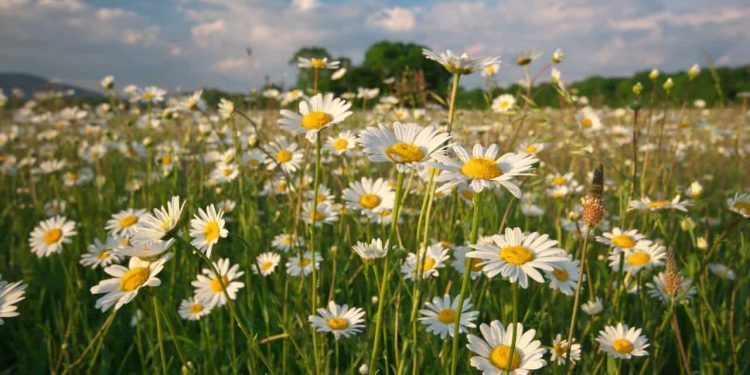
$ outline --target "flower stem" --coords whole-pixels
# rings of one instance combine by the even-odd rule
[[[320,180],[321,158],[321,149],[322,143],[319,131],[316,135],[316,157],[314,174],[313,195],[313,202],[311,222],[309,229],[310,236],[309,240],[309,244],[311,255],[312,272],[311,283],[311,315],[315,315],[317,306],[317,271],[315,265],[315,228],[317,216],[318,202],[318,196]],[[315,327],[311,327],[313,345],[314,359],[316,374],[321,374],[321,367],[317,341],[317,332]],[[315,69],[317,79],[317,68],[316,71]]]
[[[573,307],[568,333],[567,341],[568,345],[565,360],[565,371],[566,375],[570,369],[570,357],[573,339],[573,333],[575,328],[577,312],[579,307],[580,295],[585,264],[588,244],[588,238],[590,234],[591,226],[587,225],[585,236],[583,240],[583,245],[578,273],[578,277],[577,281]],[[589,278],[589,284],[593,281]]]
[[[168,374],[168,371],[164,349],[162,328],[161,327],[161,321],[155,293],[152,297],[152,301],[154,312],[154,316],[156,320],[157,332],[159,350],[163,374]]]
[[[375,366],[380,343],[382,328],[384,306],[386,302],[387,290],[387,282],[389,271],[389,255],[396,238],[396,228],[400,212],[403,190],[403,172],[398,172],[397,177],[395,202],[393,211],[391,215],[391,222],[389,234],[389,239],[387,243],[388,250],[383,260],[383,267],[380,282],[378,305],[376,316],[376,322],[375,335],[373,341],[372,349],[369,368],[372,373],[376,372]]]
[[[460,73],[455,73],[453,78],[453,82],[452,87],[449,104],[448,123],[447,127],[447,131],[450,135],[451,132],[455,114],[455,104],[458,88],[460,77]]]
[[[517,336],[518,310],[518,306],[519,284],[518,282],[512,284],[512,293],[513,313],[512,311],[513,319],[512,337],[507,364],[506,373],[510,373],[512,369],[513,359],[516,343]]]
[[[451,357],[450,374],[455,375],[456,373],[458,346],[458,341],[461,315],[465,296],[472,268],[472,261],[466,256],[465,264],[465,268],[460,291],[458,299],[459,298],[453,330],[454,336],[453,334]],[[481,192],[476,192],[472,198],[473,204],[472,224],[470,238],[470,244],[476,244],[478,236],[479,218],[479,207],[481,200]]]

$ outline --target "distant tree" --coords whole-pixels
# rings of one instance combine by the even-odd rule
[[[425,83],[428,89],[435,91],[443,91],[447,85],[450,75],[438,64],[425,58],[422,54],[422,50],[424,46],[418,44],[386,41],[382,41],[376,43],[369,47],[365,54],[365,58],[361,67],[372,71],[378,82],[368,82],[371,88],[375,84],[379,87],[384,88],[382,81],[387,78],[392,77],[400,79],[403,74],[408,71],[412,71],[421,70],[424,76]]]

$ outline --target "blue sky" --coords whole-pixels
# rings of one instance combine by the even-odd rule
[[[317,45],[327,48],[332,54],[348,56],[356,63],[361,61],[365,50],[371,43],[385,39],[417,42],[438,50],[450,49],[479,56],[499,55],[505,62],[512,62],[518,53],[531,51],[542,52],[545,60],[558,47],[566,53],[566,61],[560,66],[564,79],[570,81],[593,75],[624,75],[654,67],[667,71],[686,69],[694,63],[705,65],[704,51],[709,52],[720,65],[741,65],[750,62],[750,6],[746,0],[699,1],[695,0],[667,1],[639,0],[632,1],[582,0],[423,1],[227,0],[92,1],[78,0],[0,0],[0,72],[23,72],[37,74],[88,87],[96,87],[98,80],[108,74],[114,75],[120,87],[129,83],[158,85],[171,90],[181,88],[188,90],[205,86],[240,91],[262,84],[266,76],[278,83],[294,81],[295,70],[287,64],[289,57],[301,46]],[[501,68],[500,80],[505,83],[517,81],[522,72],[510,63]],[[481,77],[471,77],[463,82],[469,85],[481,84]],[[251,46],[254,52],[252,59],[245,56],[245,46]]]

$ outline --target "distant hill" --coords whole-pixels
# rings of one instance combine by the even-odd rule
[[[60,82],[53,82],[46,78],[24,73],[0,73],[0,86],[7,96],[10,96],[14,88],[22,89],[27,99],[32,97],[35,93],[43,91],[48,91],[53,89],[65,91],[74,90],[74,97],[78,99],[89,98],[99,98],[103,97],[101,93],[91,90]]]

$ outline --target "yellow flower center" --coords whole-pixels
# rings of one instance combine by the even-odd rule
[[[494,161],[486,158],[472,158],[460,167],[460,172],[466,176],[476,179],[490,180],[502,175],[502,171]]]
[[[612,244],[620,248],[632,248],[635,244],[634,240],[629,236],[627,235],[621,235],[623,234],[615,236],[611,240]]]
[[[136,267],[126,272],[122,277],[120,281],[120,290],[128,292],[135,290],[144,284],[148,279],[150,275],[149,269],[145,267]]]
[[[171,157],[169,155],[165,155],[161,157],[161,163],[164,165],[170,165],[172,161]]]
[[[204,229],[204,237],[206,241],[213,241],[219,238],[220,232],[219,226],[217,221],[214,220],[207,223]]]
[[[431,257],[426,257],[423,262],[422,271],[426,272],[434,268],[436,264],[437,260]]]
[[[531,154],[536,154],[538,151],[538,149],[536,145],[529,145],[524,149],[526,153]]]
[[[276,190],[282,192],[286,191],[287,187],[288,186],[284,183],[281,183],[276,186]]]
[[[313,58],[310,60],[311,66],[312,68],[317,69],[325,69],[327,64],[326,65],[326,61],[322,59]]]
[[[514,350],[512,358],[511,359],[510,352],[510,347],[505,345],[500,345],[494,348],[493,348],[490,354],[490,360],[495,367],[499,369],[506,370],[510,366],[511,371],[516,369],[520,367],[522,359],[520,354],[518,350]]]
[[[232,174],[233,170],[232,168],[227,168],[223,169],[223,175],[226,177],[230,176]]]
[[[195,303],[190,306],[189,311],[192,314],[197,314],[203,311],[204,310],[204,306],[200,303]]]
[[[138,222],[138,217],[134,215],[129,215],[119,220],[119,224],[121,228],[125,228],[129,227],[133,225]]]
[[[340,317],[334,317],[329,319],[328,318],[327,325],[333,330],[343,330],[349,327],[349,323],[348,320]]]
[[[306,258],[302,258],[300,261],[300,267],[305,267],[311,264],[311,259]]]
[[[222,275],[221,279],[221,283],[218,278],[214,277],[211,281],[210,284],[210,288],[213,292],[218,293],[222,292],[223,290],[222,283],[225,287],[228,285],[229,281],[227,277]]]
[[[567,181],[565,177],[559,176],[557,177],[556,177],[552,180],[552,184],[555,185],[560,186],[565,185],[565,184]]]
[[[500,250],[500,257],[507,263],[512,264],[518,266],[522,265],[534,259],[534,255],[531,251],[524,247],[519,245],[514,245],[505,247]]]
[[[47,245],[51,245],[57,243],[61,238],[63,233],[61,229],[57,228],[52,228],[47,231],[44,235],[43,240]]]
[[[474,195],[472,191],[467,189],[461,191],[461,195],[466,199],[468,200],[472,200]]]
[[[559,343],[554,345],[554,350],[558,358],[566,358],[567,354],[567,344],[561,343]]]
[[[97,258],[101,260],[104,260],[109,258],[111,251],[109,250],[104,250],[97,254]]]
[[[376,207],[380,204],[380,199],[377,195],[369,193],[368,193],[361,195],[359,202],[361,206],[368,209],[372,209]]]
[[[271,269],[273,264],[273,262],[269,261],[265,261],[263,262],[262,262],[260,267],[263,271],[267,271]]]
[[[159,228],[163,230],[171,226],[172,221],[171,218],[167,218],[169,219],[164,220]]]
[[[260,161],[257,159],[251,159],[247,161],[250,166],[255,166],[259,165]]]
[[[292,154],[290,151],[286,150],[282,150],[277,153],[276,158],[277,159],[279,163],[285,163],[291,160],[292,158]]]
[[[455,322],[457,317],[457,314],[455,310],[448,308],[450,309],[444,309],[440,311],[439,311],[437,316],[439,321],[445,324],[451,324]]]
[[[630,353],[633,349],[633,345],[629,340],[625,339],[618,339],[613,342],[612,346],[615,351],[619,353],[626,354]]]
[[[503,100],[499,102],[498,105],[499,108],[504,109],[508,107],[509,105],[509,101],[505,100]]]
[[[156,94],[151,92],[147,92],[142,94],[142,98],[145,100],[151,100],[155,98]]]
[[[586,117],[585,117],[580,120],[581,127],[582,126],[588,128],[592,126],[593,125],[593,121],[590,119]]]
[[[690,125],[690,122],[687,120],[684,120],[680,121],[679,125],[682,127],[686,127]]]
[[[650,261],[650,257],[651,258],[649,254],[644,252],[635,252],[627,257],[626,260],[631,266],[642,266],[646,264]]]
[[[348,146],[348,142],[346,139],[340,138],[334,141],[332,145],[334,150],[339,151],[343,150]]]
[[[310,130],[314,130],[321,129],[332,121],[332,117],[328,114],[324,112],[318,111],[314,111],[305,115],[301,120],[301,126],[306,129]]]
[[[668,202],[667,200],[662,200],[660,201],[652,201],[648,203],[648,206],[652,208],[661,208],[665,206]]]
[[[566,270],[562,269],[553,269],[552,273],[556,279],[563,282],[568,281],[569,277],[569,273]]]
[[[392,145],[385,151],[385,155],[391,160],[396,163],[408,163],[421,161],[424,157],[424,153],[417,147],[411,144],[403,143],[397,143]]]
[[[735,210],[740,211],[744,210],[746,211],[750,211],[750,203],[746,202],[736,202],[733,207],[734,207]]]
[[[324,216],[322,212],[318,210],[314,211],[316,212],[310,212],[308,216],[309,219],[312,220],[314,219],[316,222],[321,221],[324,219]]]

